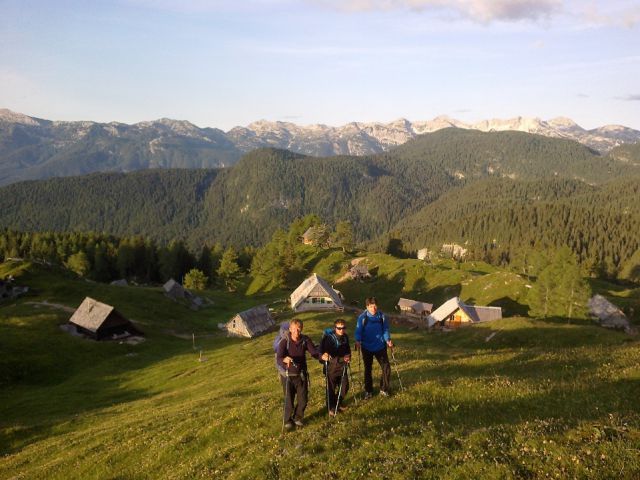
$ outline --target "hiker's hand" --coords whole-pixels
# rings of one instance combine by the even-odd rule
[[[291,357],[287,356],[288,357],[284,357],[283,362],[285,364],[286,364],[288,368],[293,360]]]
[[[355,344],[355,350],[358,351],[360,350],[361,346],[360,342],[356,341]]]
[[[387,343],[388,347],[393,349],[394,347],[394,345],[392,341],[390,340],[388,340]]]
[[[351,355],[345,355],[344,358],[344,362],[349,363],[350,361]]]
[[[326,360],[327,362],[330,358],[329,354],[325,352],[322,356],[321,359],[326,362]]]

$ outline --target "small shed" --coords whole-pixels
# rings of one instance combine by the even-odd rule
[[[500,319],[502,318],[502,311],[501,307],[484,306],[476,306],[468,305],[461,301],[459,297],[453,297],[447,301],[427,317],[427,322],[429,327],[439,324],[443,326],[456,328],[460,326]]]
[[[358,263],[358,264],[351,266],[348,272],[349,275],[352,280],[362,280],[366,279],[371,278],[371,274],[368,269],[366,265],[362,263]]]
[[[76,327],[77,332],[84,334],[95,340],[99,340],[132,335],[141,335],[142,333],[127,319],[112,306],[100,302],[87,296],[70,318],[69,323]]]
[[[165,294],[171,298],[177,299],[178,298],[183,298],[186,296],[185,289],[177,282],[172,278],[164,284],[163,287]]]
[[[433,308],[433,304],[431,304],[410,299],[400,298],[397,305],[398,309],[404,314],[421,316],[422,317],[427,315],[431,313]]]
[[[314,233],[314,227],[309,227],[304,233],[302,236],[302,243],[306,245],[312,245],[315,231]]]
[[[268,309],[264,304],[251,309],[238,313],[224,325],[223,329],[227,331],[229,336],[238,336],[252,338],[257,336],[267,331],[276,325]]]
[[[623,311],[609,301],[602,295],[596,294],[589,300],[588,305],[590,314],[594,317],[597,318],[600,325],[607,328],[622,329],[626,330],[630,328],[630,323]]]
[[[299,286],[292,294],[290,298],[292,309],[297,312],[311,310],[338,310],[342,311],[344,308],[340,292],[334,289],[321,277],[314,273],[314,274],[302,282]]]

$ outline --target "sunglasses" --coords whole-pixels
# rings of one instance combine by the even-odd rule
[[[335,327],[337,331],[338,330],[344,330],[347,328],[345,327]]]

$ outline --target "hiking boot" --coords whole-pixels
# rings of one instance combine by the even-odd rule
[[[364,400],[368,400],[368,399],[372,398],[372,393],[370,392],[365,392],[364,399]]]
[[[389,393],[388,392],[384,390],[380,390],[379,395],[380,393],[380,396],[384,397],[388,397],[389,395]]]
[[[295,425],[298,427],[302,427],[304,426],[304,422],[300,419],[295,419],[297,420],[294,420]]]
[[[289,421],[284,424],[285,430],[289,430],[293,429],[294,426],[293,422]]]

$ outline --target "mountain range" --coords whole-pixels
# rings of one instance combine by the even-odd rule
[[[87,121],[72,122],[44,120],[0,108],[0,186],[22,180],[78,175],[101,171],[118,171],[123,172],[152,168],[215,168],[233,165],[245,154],[257,148],[271,147],[318,157],[341,155],[370,155],[386,152],[421,135],[448,128],[468,129],[486,132],[517,131],[576,141],[604,155],[617,146],[640,141],[640,131],[618,125],[608,125],[590,130],[584,129],[568,118],[557,118],[545,121],[539,119],[519,117],[508,120],[486,120],[471,125],[443,115],[432,120],[412,122],[402,119],[387,123],[362,123],[354,122],[338,127],[322,125],[300,126],[292,123],[259,121],[244,127],[236,127],[226,132],[215,128],[200,128],[187,121],[163,119],[130,125],[116,122],[102,123]]]
[[[309,213],[317,214],[331,226],[344,219],[353,223],[355,241],[368,241],[383,249],[390,238],[399,239],[411,250],[444,242],[472,242],[477,255],[506,255],[522,247],[570,245],[583,261],[606,262],[611,276],[640,248],[640,148],[636,145],[617,147],[605,156],[573,141],[519,132],[482,132],[457,128],[447,128],[419,136],[387,152],[373,155],[314,157],[279,149],[264,148],[251,151],[232,167],[219,169],[151,169],[127,173],[115,172],[14,183],[0,188],[0,227],[29,231],[98,231],[122,236],[142,235],[164,242],[182,238],[193,250],[218,242],[227,245],[264,245],[274,231]]]

